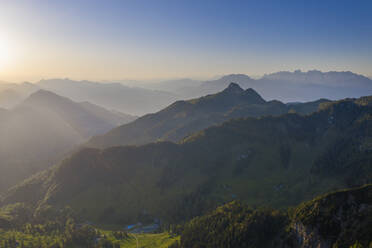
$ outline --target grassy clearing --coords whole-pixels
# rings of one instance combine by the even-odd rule
[[[103,234],[114,244],[118,245],[122,248],[137,248],[137,239],[138,241],[138,247],[145,248],[166,248],[181,238],[178,236],[174,236],[166,232],[162,233],[154,234],[130,234],[130,237],[125,239],[121,240],[116,239],[113,234],[113,231],[103,230],[98,230]],[[62,248],[63,241],[59,235],[31,235],[16,231],[8,231],[0,229],[0,247],[6,241],[14,239],[19,243],[20,247],[38,247],[39,245],[48,246],[52,246],[56,244],[60,244]],[[73,247],[76,248],[84,248],[82,247]]]
[[[119,243],[121,247],[126,248],[136,248],[137,246],[137,239],[138,241],[138,247],[145,248],[150,248],[154,247],[159,248],[166,248],[178,240],[179,240],[179,236],[173,236],[168,233],[160,233],[158,234],[132,234],[133,238],[128,239],[124,240]]]

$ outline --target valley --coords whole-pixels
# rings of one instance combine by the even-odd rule
[[[57,163],[26,179],[3,193],[0,202],[0,225],[2,242],[10,248],[15,241],[22,240],[24,246],[64,247],[68,244],[79,247],[89,244],[99,247],[136,247],[138,241],[141,247],[190,247],[184,237],[189,235],[189,224],[212,213],[221,206],[239,204],[238,209],[251,207],[258,210],[246,210],[256,218],[267,216],[274,221],[278,218],[278,230],[288,236],[279,239],[278,244],[267,243],[266,247],[297,247],[291,237],[292,234],[283,231],[288,224],[295,232],[302,232],[291,215],[294,207],[328,192],[372,183],[372,154],[370,150],[372,105],[371,97],[336,101],[322,100],[306,103],[284,104],[278,101],[266,101],[252,89],[243,90],[237,83],[231,83],[226,89],[218,93],[187,101],[179,101],[156,113],[144,116],[128,124],[122,125],[101,136],[96,136],[85,145],[76,145],[76,149]],[[77,103],[46,91],[38,91],[24,101],[24,105],[47,112],[52,111],[68,123],[82,137],[88,137],[96,132],[103,132],[95,128],[101,125],[94,118],[111,123],[123,121],[121,116],[89,103]],[[367,242],[354,237],[354,241]],[[274,232],[272,240],[278,240]],[[35,232],[40,234],[35,240]],[[213,247],[222,247],[219,243]],[[192,243],[200,242],[192,239]]]
[[[181,221],[203,213],[219,204],[236,199],[240,199],[252,205],[264,205],[274,207],[285,207],[292,206],[331,190],[369,183],[371,172],[369,145],[371,107],[359,100],[344,100],[325,104],[319,111],[309,115],[287,114],[276,117],[251,118],[231,120],[223,124],[208,128],[184,139],[178,144],[167,142],[160,142],[139,146],[110,147],[102,150],[94,148],[83,148],[64,160],[60,164],[37,175],[21,183],[4,194],[2,205],[22,202],[32,205],[38,212],[51,206],[59,208],[67,204],[87,219],[96,223],[114,222],[123,224],[130,224],[140,220],[159,218],[168,222]],[[334,156],[338,157],[343,162],[334,162]]]
[[[81,0],[0,0],[0,248],[372,248],[372,1],[328,0],[317,1],[237,0],[134,0],[117,1]]]

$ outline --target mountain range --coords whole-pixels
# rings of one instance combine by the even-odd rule
[[[253,88],[266,99],[271,100],[275,99],[285,102],[298,102],[311,101],[322,98],[337,100],[349,97],[359,97],[372,94],[372,80],[365,76],[348,71],[335,71],[323,72],[316,70],[312,70],[305,72],[297,70],[293,72],[284,71],[267,74],[259,78],[253,78],[243,74],[229,74],[212,80],[202,81],[187,79],[178,79],[165,81],[156,83],[136,82],[136,85],[140,85],[144,88],[154,89],[168,91],[179,96],[183,99],[189,99],[215,93],[220,91],[227,87],[230,82],[238,82],[243,89]],[[129,84],[133,83],[124,82]]]
[[[38,86],[42,88],[70,98],[76,101],[88,101],[99,105],[109,109],[114,109],[121,112],[136,115],[141,115],[159,110],[165,107],[178,98],[171,93],[146,89],[135,87],[128,87],[118,83],[99,83],[87,81],[75,81],[67,79],[51,79],[49,80],[42,80],[37,83]]]
[[[31,94],[38,90],[43,89],[71,99],[78,102],[90,102],[98,105],[110,110],[113,110],[128,114],[137,115],[154,112],[165,107],[177,99],[175,95],[169,92],[152,90],[136,87],[131,87],[125,86],[119,83],[102,83],[87,81],[77,81],[66,79],[50,79],[32,83],[24,83],[18,84],[6,83],[0,84],[0,107],[7,108],[11,108],[22,102]]]
[[[170,141],[177,142],[187,136],[210,126],[219,124],[232,118],[251,117],[257,117],[271,115],[280,115],[290,111],[299,113],[306,114],[316,111],[319,105],[328,100],[322,99],[314,102],[293,104],[287,105],[279,101],[265,101],[256,91],[250,88],[244,91],[237,83],[231,83],[223,91],[203,97],[185,101],[177,101],[166,108],[154,114],[149,114],[139,118],[135,121],[118,127],[104,135],[95,137],[89,141],[88,146],[95,147],[107,147],[121,145],[139,145],[157,141]]]
[[[21,245],[68,247],[119,247],[132,242],[136,234],[119,231],[124,227],[139,226],[138,230],[163,230],[169,247],[279,247],[283,248],[338,247],[366,247],[371,244],[372,123],[372,96],[331,101],[323,98],[310,102],[267,100],[249,86],[252,80],[244,75],[231,75],[220,81],[193,83],[193,88],[208,92],[224,86],[227,79],[238,78],[245,87],[230,82],[219,92],[188,100],[177,101],[162,110],[138,118],[85,101],[77,102],[27,83],[18,86],[25,89],[13,107],[0,108],[0,183],[0,246],[15,247],[18,239],[28,240]],[[308,83],[317,78],[331,88],[348,88],[350,80],[342,81],[336,77],[356,79],[355,88],[362,87],[368,90],[369,81],[349,73],[342,74],[297,71],[293,73],[282,72],[265,76],[267,80],[278,82],[282,80],[289,84],[303,84],[305,89],[324,87],[322,83]],[[321,196],[316,196],[332,191],[352,187],[358,187]],[[108,227],[116,231],[105,230],[103,237],[97,228]],[[6,90],[4,94],[18,93],[19,88]],[[291,82],[294,73],[300,79]],[[96,86],[88,82],[83,88]],[[82,82],[78,82],[72,88],[80,86]],[[175,91],[183,88],[174,85]]]
[[[216,92],[227,86],[229,82],[238,82],[244,89],[249,88],[253,88],[266,99],[270,100],[275,99],[285,102],[311,101],[315,99],[325,98],[335,100],[351,97],[359,97],[372,94],[372,80],[364,76],[350,72],[323,72],[315,70],[306,72],[298,70],[293,72],[284,71],[265,75],[258,79],[253,79],[246,75],[242,74],[233,74],[224,76],[219,79],[205,82],[194,91],[203,94],[212,92]]]
[[[86,102],[80,103],[74,102],[67,98],[59,96],[54,93],[43,90],[39,90],[31,95],[15,107],[8,110],[0,110],[0,136],[2,137],[0,141],[0,158],[1,162],[0,171],[0,190],[3,190],[30,175],[53,164],[60,159],[69,151],[77,145],[85,141],[92,136],[103,133],[121,124],[133,121],[135,117],[110,111],[96,105]]]
[[[68,205],[82,217],[89,222],[121,225],[147,221],[156,218],[168,223],[178,223],[202,214],[221,204],[238,199],[252,206],[289,207],[335,189],[361,185],[372,181],[371,124],[372,117],[371,97],[351,99],[322,103],[318,112],[307,115],[290,113],[274,117],[249,118],[233,119],[216,126],[210,127],[185,138],[178,144],[167,142],[160,142],[137,146],[120,146],[103,149],[83,148],[53,167],[26,180],[3,195],[2,205],[20,203],[32,205],[38,215],[45,211],[57,210]],[[234,85],[227,90],[242,91]],[[261,98],[253,94],[255,101],[263,102]],[[247,94],[253,93],[249,89]]]
[[[35,85],[27,82],[26,82],[18,84],[12,83],[8,83],[2,82],[4,83],[0,83],[0,107],[8,109],[15,107],[16,105],[20,103],[24,100],[31,94],[35,92],[40,89]]]
[[[338,71],[323,72],[316,70],[304,72],[298,70],[293,72],[283,71],[265,75],[258,79],[254,79],[244,74],[232,74],[223,76],[216,79],[205,81],[189,79],[176,79],[163,81],[159,80],[154,82],[125,80],[120,83],[110,82],[103,83],[88,81],[78,81],[67,79],[52,79],[42,80],[33,84],[29,83],[16,84],[0,83],[0,107],[11,108],[39,89],[44,89],[79,102],[86,101],[99,105],[107,109],[135,115],[142,115],[156,112],[178,100],[192,99],[219,92],[226,88],[230,82],[238,82],[243,89],[254,88],[265,100],[279,100],[285,103],[294,102],[306,102],[324,98],[333,100],[337,100],[349,97],[359,97],[372,94],[372,80],[362,75],[346,71]]]
[[[62,158],[65,154],[94,136],[86,146],[93,147],[105,147],[117,145],[136,145],[163,140],[178,142],[186,136],[213,125],[219,124],[232,118],[246,117],[251,116],[256,117],[268,115],[280,115],[288,112],[309,113],[317,110],[319,105],[327,100],[286,105],[278,101],[266,101],[252,89],[244,90],[232,82],[229,87],[219,93],[200,98],[187,101],[178,101],[157,113],[146,115],[134,121],[136,117],[124,114],[117,111],[110,111],[89,102],[76,102],[46,90],[39,90],[32,94],[21,103],[10,109],[0,111],[0,132],[3,138],[1,143],[0,141],[3,175],[7,175],[1,182],[0,190],[3,190],[35,172],[52,165]],[[18,85],[34,90],[31,84]]]

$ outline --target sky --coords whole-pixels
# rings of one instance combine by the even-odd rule
[[[204,78],[233,73],[243,73],[255,76],[278,71],[299,69],[304,70],[318,69],[324,71],[351,71],[372,77],[372,0],[325,0],[319,1],[283,0],[279,1],[191,0],[138,0],[104,1],[86,0],[42,1],[0,0],[0,81],[35,81],[45,78],[70,78],[80,80],[108,80],[174,78]]]

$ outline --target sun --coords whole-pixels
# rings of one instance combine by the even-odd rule
[[[7,40],[5,36],[1,35],[0,36],[0,70],[4,67],[10,63],[11,57],[11,52],[12,48],[11,43]]]

